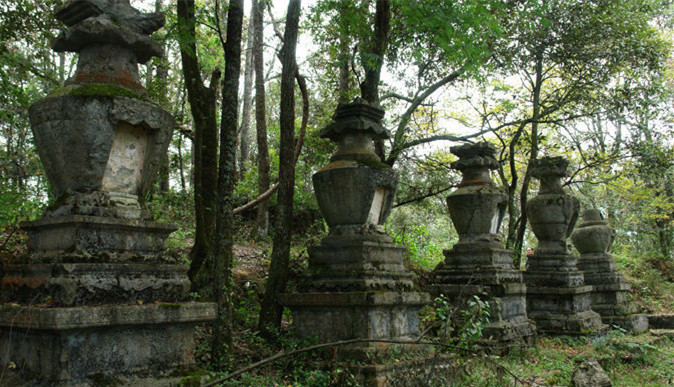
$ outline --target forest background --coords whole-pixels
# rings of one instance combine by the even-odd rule
[[[644,312],[674,310],[674,183],[672,23],[674,8],[667,0],[469,0],[465,1],[349,0],[296,1],[131,0],[136,8],[166,14],[166,27],[154,36],[166,49],[166,56],[140,66],[149,97],[173,113],[178,123],[156,184],[145,199],[158,220],[179,224],[180,229],[171,236],[167,247],[190,267],[194,298],[218,301],[220,317],[201,356],[215,368],[230,369],[238,331],[277,342],[290,318],[276,302],[276,294],[292,290],[293,279],[306,265],[306,246],[318,243],[327,232],[313,194],[311,175],[328,163],[334,145],[317,135],[329,122],[337,105],[360,97],[383,106],[391,139],[376,145],[383,162],[399,171],[400,181],[394,210],[386,225],[387,232],[408,249],[408,263],[421,283],[457,239],[443,200],[459,182],[459,174],[448,166],[455,159],[448,147],[467,141],[489,141],[497,147],[500,166],[493,179],[509,196],[502,236],[517,265],[524,268],[523,249],[537,245],[527,226],[524,203],[538,189],[528,170],[532,160],[544,155],[563,156],[570,160],[570,173],[564,184],[587,208],[599,208],[617,231],[612,253],[633,284],[636,300]],[[0,256],[5,262],[23,251],[26,242],[17,224],[40,216],[41,211],[53,198],[34,145],[27,115],[29,105],[63,85],[75,69],[76,56],[51,52],[49,44],[61,28],[51,14],[62,1],[4,0],[0,8]]]

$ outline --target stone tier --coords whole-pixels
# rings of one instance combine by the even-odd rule
[[[405,267],[403,263],[406,248],[390,243],[377,241],[327,237],[321,245],[308,248],[309,258],[309,265],[304,282],[301,287],[303,291],[311,292],[318,291],[358,291],[381,290],[411,290],[413,286],[412,275]]]
[[[187,300],[189,296],[190,283],[187,277],[187,267],[182,265],[135,264],[106,263],[58,263],[54,264],[40,264],[6,265],[5,274],[0,283],[0,299],[4,302],[15,302],[23,304],[41,304],[47,302],[51,305],[66,306],[109,304],[136,302],[152,303],[156,301],[167,302],[179,302]]]
[[[32,222],[25,222],[20,225],[28,234],[29,263],[91,263],[95,262],[108,263],[116,262],[131,263],[176,263],[176,259],[165,254],[164,243],[169,234],[177,229],[174,225],[135,219],[121,219],[106,217],[70,215],[42,219]]]
[[[215,304],[203,303],[169,303],[152,305],[125,305],[65,308],[48,308],[0,305],[0,364],[15,363],[23,380],[33,385],[94,385],[126,383],[133,378],[131,385],[147,385],[156,377],[170,376],[172,372],[192,365],[195,346],[193,338],[195,326],[200,323],[214,319],[216,314]]]
[[[411,292],[371,291],[369,292],[324,292],[289,294],[282,295],[281,299],[283,304],[292,310],[297,335],[305,339],[320,342],[329,342],[356,339],[413,341],[418,339],[420,332],[418,315],[421,308],[431,302],[428,293]],[[391,350],[404,350],[414,352],[427,353],[432,350],[427,345],[413,344],[402,345],[373,342],[369,343],[356,343],[340,348],[341,359],[352,359],[367,361],[389,355]]]
[[[603,322],[610,325],[616,325],[624,329],[635,332],[644,332],[648,330],[648,319],[642,315],[637,315],[635,306],[627,300],[627,296],[631,291],[631,287],[622,274],[617,271],[615,261],[609,253],[602,252],[600,253],[582,253],[578,261],[578,268],[583,272],[586,284],[593,287],[591,295],[592,309],[601,315]]]
[[[530,318],[534,320],[539,333],[555,335],[575,335],[602,334],[608,327],[602,323],[600,315],[591,309],[591,296],[592,286],[583,285],[583,277],[582,273],[565,268],[561,270],[540,270],[536,271],[530,266],[528,271],[524,273],[524,281],[527,287],[527,311]],[[533,262],[538,259],[542,261],[553,261],[548,257],[538,256],[529,261]],[[554,259],[558,259],[561,255],[555,255]]]
[[[425,289],[434,296],[443,295],[460,307],[476,294],[490,304],[490,323],[484,328],[483,335],[485,344],[493,345],[495,342],[519,344],[533,344],[536,329],[532,321],[527,317],[526,304],[526,287],[523,283],[521,271],[513,269],[510,252],[504,249],[482,248],[477,244],[460,242],[452,249],[444,252],[446,259],[434,272],[434,284]]]

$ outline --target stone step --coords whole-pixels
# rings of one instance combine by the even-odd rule
[[[661,337],[666,337],[670,339],[674,339],[674,329],[650,329],[649,333],[650,332],[652,336]]]
[[[660,314],[656,315],[648,315],[649,326],[653,329],[674,329],[674,314]]]

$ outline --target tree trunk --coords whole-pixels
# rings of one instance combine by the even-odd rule
[[[342,3],[342,4],[339,10],[340,14],[339,36],[340,50],[338,54],[339,63],[339,78],[338,103],[348,103],[349,95],[349,72],[350,50],[349,27],[348,20],[348,10],[347,3]]]
[[[374,37],[370,40],[367,50],[361,56],[361,63],[365,70],[365,78],[360,86],[362,98],[373,104],[379,104],[379,95],[378,91],[382,66],[384,61],[384,56],[388,43],[388,35],[390,27],[391,11],[391,4],[390,0],[378,0],[376,4],[376,8],[374,32]],[[382,161],[386,159],[383,139],[377,139],[374,141],[375,151]]]
[[[543,49],[540,49],[536,54],[535,82],[532,88],[532,112],[531,135],[531,143],[530,156],[527,164],[527,168],[523,179],[520,197],[520,215],[518,227],[517,238],[513,247],[513,252],[516,259],[514,264],[519,268],[520,259],[523,248],[524,240],[524,235],[526,231],[527,223],[526,203],[528,198],[528,190],[531,179],[531,169],[533,162],[538,157],[538,130],[541,108],[540,99],[543,81]]]
[[[263,27],[264,11],[265,5],[264,1],[253,0],[255,7],[254,18],[253,22],[254,28],[253,48],[255,80],[255,109],[256,129],[258,153],[258,194],[260,195],[268,190],[270,186],[270,164],[267,137],[266,116],[265,83],[263,45]],[[269,227],[269,199],[260,202],[258,206],[256,224],[256,232],[259,238],[264,238],[267,236]]]
[[[246,171],[246,164],[249,158],[250,142],[250,130],[251,122],[252,100],[253,76],[254,65],[252,48],[253,44],[254,28],[254,15],[256,8],[256,0],[251,3],[251,15],[247,32],[247,40],[245,60],[244,71],[244,81],[243,102],[242,117],[240,133],[239,163],[239,174],[242,178]]]
[[[163,108],[169,108],[168,75],[168,59],[164,57],[162,58],[154,58],[148,64],[148,77],[149,85],[153,90],[152,99],[160,104]],[[169,156],[167,151],[163,156],[157,178],[157,185],[158,193],[163,194],[167,193],[169,189],[169,181],[170,173]],[[155,13],[162,13],[162,0],[155,0]],[[152,76],[152,65],[155,64],[156,71],[155,72],[156,76],[153,80]],[[165,49],[165,37],[161,38],[162,45]]]
[[[283,308],[278,301],[278,296],[285,291],[287,281],[293,211],[293,206],[295,171],[295,162],[294,157],[295,139],[294,135],[295,117],[294,85],[296,70],[295,56],[301,0],[290,0],[287,13],[283,47],[281,51],[282,65],[280,119],[280,157],[278,202],[273,234],[273,246],[269,276],[266,286],[266,290],[260,311],[259,330],[268,336],[269,332],[280,328]]]
[[[194,163],[193,167],[195,214],[196,225],[194,245],[190,253],[191,264],[187,274],[192,282],[192,291],[203,292],[205,284],[211,283],[212,273],[210,269],[202,270],[205,262],[211,261],[208,256],[211,250],[211,233],[215,226],[216,191],[217,173],[217,144],[216,105],[216,90],[220,77],[220,71],[215,71],[211,76],[210,86],[206,88],[201,77],[196,48],[196,31],[195,0],[178,0],[177,7],[179,33],[178,35],[185,83],[194,123],[195,130],[193,151]]]
[[[214,237],[214,273],[213,290],[218,309],[218,313],[214,326],[212,342],[212,358],[215,362],[218,369],[223,369],[228,358],[227,354],[232,344],[232,303],[231,294],[233,251],[233,200],[232,196],[236,180],[236,144],[238,117],[238,99],[239,79],[241,68],[241,49],[243,14],[243,0],[230,0],[227,19],[227,39],[224,46],[225,60],[225,70],[222,88],[222,108],[220,142],[219,174],[217,180],[217,192],[218,196],[216,225]]]

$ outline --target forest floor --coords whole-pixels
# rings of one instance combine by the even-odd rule
[[[615,330],[601,337],[574,338],[568,337],[540,337],[533,347],[516,349],[503,356],[474,355],[468,352],[457,355],[456,365],[460,371],[452,385],[475,386],[569,386],[575,368],[584,360],[596,359],[609,376],[614,386],[662,386],[674,384],[674,332],[662,331],[637,335]],[[285,314],[283,328],[274,344],[270,344],[256,334],[257,317],[271,250],[268,246],[251,244],[235,246],[235,265],[233,271],[236,303],[235,312],[236,325],[235,349],[231,361],[233,371],[283,351],[288,351],[311,345],[292,338],[292,317],[289,312]],[[329,352],[313,352],[287,357],[261,367],[227,382],[223,386],[340,386],[357,385],[346,369],[330,361],[332,356]],[[669,269],[662,262],[644,259],[640,264],[617,253],[616,258],[619,268],[633,285],[632,300],[641,312],[647,314],[674,314],[674,285],[668,275]],[[298,274],[306,264],[306,251],[294,249],[291,272]],[[208,362],[208,349],[205,343],[200,348],[200,358],[203,364]],[[207,337],[207,332],[202,332],[202,338]],[[416,273],[420,277],[424,277],[423,273]]]

